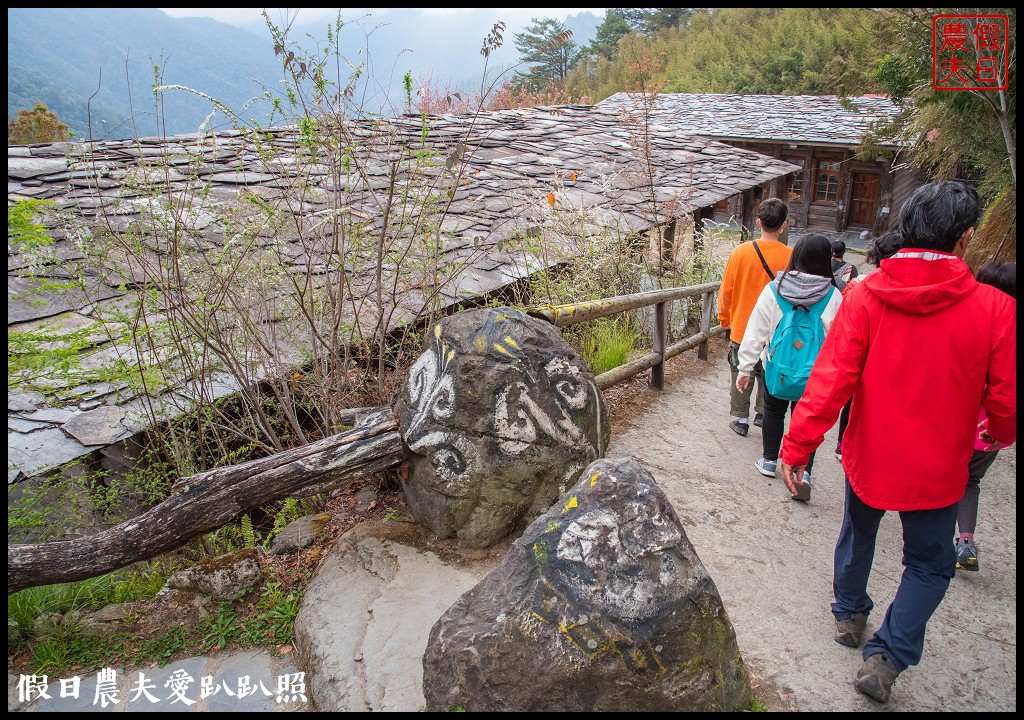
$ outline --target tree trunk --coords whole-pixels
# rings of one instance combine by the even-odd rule
[[[142,514],[119,525],[88,537],[49,543],[8,546],[8,594],[30,587],[95,577],[180,547],[195,536],[222,526],[250,510],[287,497],[311,494],[338,482],[397,467],[402,461],[403,447],[391,409],[384,406],[370,413],[352,430],[297,448],[234,466],[225,467],[181,479],[175,483],[169,498]]]

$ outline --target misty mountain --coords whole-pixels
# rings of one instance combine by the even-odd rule
[[[109,139],[158,134],[166,123],[166,133],[195,132],[212,109],[210,101],[183,91],[164,92],[159,112],[154,104],[154,66],[160,66],[160,83],[182,85],[208,94],[231,108],[241,109],[248,99],[260,94],[253,77],[269,83],[282,75],[270,41],[247,31],[208,19],[194,18],[175,20],[156,9],[134,8],[8,8],[8,117],[12,119],[20,108],[32,108],[37,100],[51,108],[80,138],[88,137],[90,111],[94,138]],[[224,118],[221,114],[214,120],[223,126]]]
[[[155,8],[8,8],[8,118],[43,101],[79,138],[88,138],[90,111],[93,138],[102,139],[195,132],[214,110],[210,100],[181,89],[162,93],[160,107],[154,105],[153,85],[181,85],[222,102],[228,108],[260,123],[268,122],[270,106],[264,100],[245,106],[267,86],[279,93],[283,72],[265,24],[246,29],[204,18],[173,19]],[[443,16],[381,11],[345,20],[340,36],[340,52],[347,66],[366,64],[355,100],[364,108],[390,115],[406,111],[402,77],[410,71],[418,86],[431,77],[438,86],[459,90],[479,89],[485,70],[490,80],[519,60],[512,39],[522,27],[506,27],[503,46],[485,61],[479,52],[484,37],[499,18],[496,11],[477,10],[469,13]],[[303,23],[301,12],[289,32],[308,50],[325,47],[327,22]],[[562,19],[580,46],[590,42],[601,19],[589,12]],[[222,113],[215,112],[209,122],[220,128],[232,126]]]

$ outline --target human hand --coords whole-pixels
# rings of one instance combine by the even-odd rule
[[[787,488],[794,497],[797,495],[797,485],[803,485],[803,474],[807,463],[794,466],[789,465],[780,459],[779,463],[781,470],[782,479]]]
[[[988,445],[982,449],[986,452],[994,452],[1000,450],[1009,446],[1009,444],[1000,442],[991,436],[988,432],[988,419],[987,417],[978,423],[979,439],[984,443]]]
[[[752,382],[752,377],[745,375],[738,375],[736,385],[737,390],[741,393],[745,393],[750,386]]]

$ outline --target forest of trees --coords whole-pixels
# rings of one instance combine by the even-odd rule
[[[550,94],[555,88],[566,97],[596,102],[620,91],[853,96],[872,93],[886,94],[904,105],[904,116],[884,133],[911,144],[925,171],[935,178],[959,177],[973,180],[988,199],[1013,195],[1016,181],[1015,114],[1015,9],[803,8],[609,8],[591,43],[578,48],[555,20],[536,18],[526,37],[517,36],[516,45],[533,74],[519,73]],[[943,92],[932,87],[932,19],[936,14],[1006,16],[1009,69],[1005,90]],[[559,50],[558,58],[571,60],[567,75],[551,60],[532,51],[546,44]]]

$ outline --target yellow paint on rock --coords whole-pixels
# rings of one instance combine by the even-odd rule
[[[578,506],[577,496],[572,496],[569,500],[565,505],[562,512],[564,513],[573,508],[579,507]]]
[[[599,473],[596,473],[591,476],[590,485],[592,487],[593,487],[597,484],[597,480],[599,476]]]

